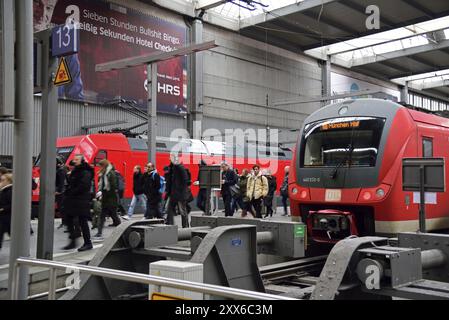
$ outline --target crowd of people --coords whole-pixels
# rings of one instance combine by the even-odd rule
[[[113,223],[109,226],[117,226],[121,224],[121,219],[129,220],[133,215],[138,204],[144,209],[144,219],[158,218],[164,219],[167,224],[174,225],[174,215],[180,215],[183,229],[189,227],[190,204],[194,199],[191,190],[192,180],[190,171],[181,163],[176,155],[172,153],[169,166],[164,167],[164,173],[159,175],[153,163],[148,163],[143,171],[139,165],[134,167],[133,178],[133,196],[127,212],[123,207],[122,202],[124,190],[124,178],[108,159],[103,159],[98,163],[99,171],[97,184],[94,183],[95,176],[93,167],[87,163],[82,155],[76,155],[68,167],[61,159],[57,158],[55,199],[62,222],[59,228],[65,227],[69,237],[69,243],[62,249],[69,250],[77,248],[77,239],[82,236],[84,243],[77,251],[89,250],[93,248],[93,241],[103,239],[103,231],[106,218],[110,217]],[[252,170],[244,169],[240,175],[238,171],[224,162],[221,166],[222,173],[221,194],[224,204],[226,217],[233,216],[240,208],[242,217],[250,216],[257,218],[273,217],[273,200],[277,188],[276,179],[268,170],[262,171],[258,165],[253,165]],[[6,168],[0,168],[0,250],[4,234],[10,232],[13,175]],[[280,191],[284,208],[284,215],[288,215],[288,175],[289,167],[285,167],[285,175]],[[207,198],[206,189],[200,187],[196,203],[197,207],[206,214],[206,204]],[[202,160],[198,166],[206,166],[206,162]],[[97,228],[96,234],[92,237],[90,232]],[[199,175],[194,184],[199,185]],[[93,225],[89,229],[89,219]]]

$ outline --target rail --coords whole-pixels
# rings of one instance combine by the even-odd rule
[[[66,270],[83,272],[91,275],[149,285],[161,286],[190,291],[227,298],[249,300],[297,300],[289,297],[275,295],[257,292],[202,283],[167,278],[119,270],[58,262],[38,259],[24,258],[18,258],[15,263],[12,278],[12,294],[11,296],[13,300],[18,300],[19,270],[21,266],[31,266],[48,268],[50,272],[48,300],[56,300],[56,279],[57,275],[56,270]]]

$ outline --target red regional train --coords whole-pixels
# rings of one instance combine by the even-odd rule
[[[163,167],[170,165],[170,152],[175,150],[180,155],[180,159],[186,167],[190,170],[193,182],[197,179],[200,159],[205,160],[208,165],[217,165],[225,161],[241,172],[243,168],[251,169],[254,164],[259,164],[262,168],[273,167],[272,173],[276,176],[278,187],[282,183],[284,175],[284,167],[290,165],[292,156],[292,150],[278,146],[269,146],[248,142],[243,145],[230,147],[223,142],[191,139],[173,140],[167,138],[157,137],[156,169],[163,174]],[[125,178],[125,188],[124,199],[132,198],[133,174],[134,165],[140,165],[143,169],[147,162],[147,143],[145,138],[126,136],[120,133],[103,133],[61,138],[57,139],[57,154],[64,159],[67,166],[76,154],[82,154],[88,163],[95,166],[96,178],[99,170],[96,164],[106,157]],[[37,159],[33,172],[33,177],[39,186],[39,159]],[[33,206],[39,205],[39,187],[33,193]],[[198,186],[192,186],[192,192],[195,197],[198,192]]]
[[[402,159],[412,157],[441,157],[446,158],[449,154],[449,119],[439,116],[415,110],[390,101],[374,99],[358,99],[345,101],[329,105],[315,112],[306,119],[300,134],[289,175],[289,192],[293,219],[307,223],[309,237],[317,242],[334,243],[343,238],[353,235],[359,236],[379,234],[388,235],[406,231],[418,231],[418,214],[419,193],[402,191]],[[433,201],[426,205],[426,224],[429,231],[449,228],[449,192],[430,194]]]

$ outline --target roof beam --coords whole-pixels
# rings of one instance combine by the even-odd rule
[[[340,0],[309,0],[289,5],[264,13],[252,17],[246,18],[241,20],[241,28],[245,28],[275,19],[281,17],[296,13],[304,12],[304,11],[330,3],[335,2]]]
[[[334,28],[344,32],[349,33],[352,37],[352,35],[356,35],[360,32],[350,27],[344,25],[338,22],[332,20],[328,18],[321,16],[320,18],[320,22],[322,22]],[[314,13],[309,11],[302,13],[305,15],[311,18],[316,19],[319,17]]]
[[[408,48],[390,52],[385,53],[378,55],[373,56],[369,56],[353,60],[351,65],[352,67],[375,63],[398,58],[415,55],[431,51],[440,50],[449,47],[449,40],[444,40],[436,44],[429,44],[418,46]]]
[[[364,7],[364,6],[349,0],[345,0],[338,2],[346,7],[356,11],[361,14],[366,15],[366,7]],[[380,20],[383,24],[388,26],[389,27],[395,26],[395,25],[394,21],[392,21],[384,17],[385,16],[381,14],[380,16]],[[380,31],[381,30],[377,31],[380,32]]]
[[[436,80],[419,83],[414,82],[413,85],[413,87],[419,89],[419,90],[423,90],[441,87],[448,86],[449,86],[449,79],[434,79]]]
[[[197,10],[208,10],[219,6],[228,2],[227,0],[198,0],[198,1],[195,8]]]
[[[435,18],[435,14],[430,10],[425,7],[421,4],[417,2],[415,1],[417,0],[403,0],[404,3],[419,11],[420,11],[430,18],[434,19]]]

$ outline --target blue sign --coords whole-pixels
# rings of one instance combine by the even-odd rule
[[[236,239],[232,239],[231,242],[232,246],[241,246],[242,244],[242,240],[238,238]]]
[[[53,57],[59,57],[66,56],[78,53],[79,49],[79,28],[76,28],[75,25],[62,25],[56,27],[52,29],[52,35],[51,44],[52,42],[51,51]]]

